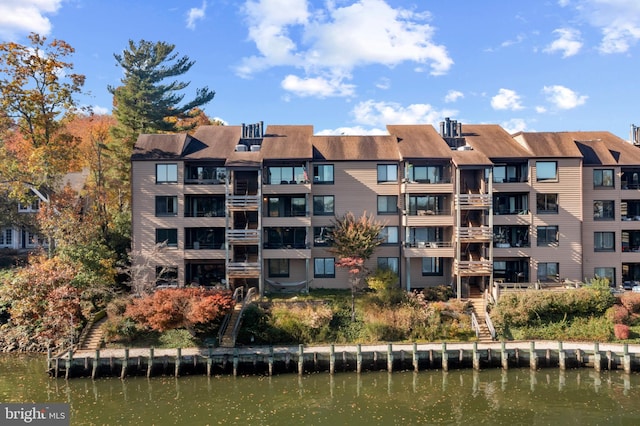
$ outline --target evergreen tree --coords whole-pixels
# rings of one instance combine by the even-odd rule
[[[107,87],[114,97],[113,114],[118,121],[115,134],[132,148],[139,133],[169,133],[189,130],[195,123],[187,128],[181,127],[180,123],[198,113],[197,108],[208,103],[213,99],[215,92],[205,87],[197,90],[195,99],[189,102],[182,103],[185,95],[181,93],[190,83],[171,79],[187,73],[194,63],[186,56],[180,56],[174,50],[175,46],[164,42],[152,42],[141,40],[137,44],[130,39],[128,49],[121,54],[114,54],[117,64],[124,69],[124,76],[121,80],[122,85],[117,87]]]

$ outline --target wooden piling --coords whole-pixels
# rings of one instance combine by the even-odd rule
[[[128,362],[129,356],[129,348],[125,348],[124,352],[124,356],[122,360],[121,372],[120,376],[121,380],[125,378],[127,373]]]
[[[445,342],[443,342],[442,345],[442,367],[443,371],[448,371],[449,369],[448,359],[448,355]]]
[[[538,359],[537,354],[535,348],[535,342],[532,341],[530,344],[530,352],[529,359],[530,369],[533,370],[537,370],[538,364]]]
[[[234,348],[233,355],[233,376],[236,377],[238,373],[239,357],[237,348]]]
[[[155,362],[154,353],[154,348],[150,346],[149,351],[149,356],[146,375],[148,379],[152,376],[153,368]]]
[[[393,361],[394,357],[391,343],[389,343],[387,347],[387,371],[389,372],[393,372]]]
[[[628,344],[625,343],[623,346],[623,367],[626,374],[630,374],[631,372],[631,358],[629,353],[628,352]]]
[[[362,371],[362,359],[361,344],[357,344],[356,351],[356,371],[359,375]]]
[[[269,376],[272,376],[273,374],[274,354],[273,346],[269,346],[268,365],[268,372]]]
[[[298,348],[298,374],[301,375],[304,373],[304,345],[300,344]]]
[[[507,370],[509,366],[508,365],[508,361],[509,355],[506,349],[506,346],[504,341],[502,341],[501,346],[501,365],[503,370]]]
[[[412,353],[412,363],[414,371],[417,372],[419,371],[419,355],[417,349],[417,343],[413,342]]]
[[[558,342],[559,360],[559,366],[560,370],[566,370],[566,354],[563,349],[563,344],[562,342]]]
[[[335,348],[333,344],[330,345],[329,364],[329,371],[332,376],[335,372]]]
[[[100,350],[96,348],[93,361],[91,377],[94,381],[97,376],[98,369],[100,361]]]
[[[601,355],[599,349],[599,343],[595,342],[597,343],[594,343],[594,361],[593,361],[595,372],[600,372],[602,367],[601,360]]]
[[[65,379],[69,379],[70,375],[71,368],[72,364],[73,356],[73,350],[69,348],[68,355],[65,365],[66,370],[65,373]]]
[[[472,366],[474,370],[479,371],[480,369],[480,357],[479,353],[477,349],[477,342],[473,342],[472,357]]]
[[[208,345],[207,354],[207,377],[211,377],[212,371],[212,362],[213,364],[212,355],[212,346],[210,345]]]
[[[177,352],[175,360],[175,368],[174,375],[176,378],[179,377],[182,360],[182,350],[181,348],[177,348]]]

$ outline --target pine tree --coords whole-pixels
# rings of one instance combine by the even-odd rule
[[[189,130],[189,128],[180,127],[180,123],[184,123],[184,119],[190,118],[199,107],[208,103],[213,99],[215,92],[205,87],[197,90],[195,99],[183,104],[184,94],[179,93],[188,87],[189,83],[171,79],[186,74],[195,63],[186,56],[179,56],[174,45],[163,42],[152,42],[141,40],[137,44],[130,39],[128,49],[121,54],[114,54],[117,64],[124,69],[124,76],[121,80],[122,85],[117,87],[107,87],[114,97],[113,115],[118,119],[116,135],[132,147],[139,133],[171,133]]]

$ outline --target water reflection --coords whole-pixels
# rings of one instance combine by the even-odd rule
[[[300,376],[294,374],[271,377],[163,377],[150,378],[132,377],[123,381],[113,378],[93,381],[89,379],[57,380],[46,377],[44,359],[31,357],[0,357],[0,400],[7,402],[67,402],[71,404],[73,424],[247,424],[288,425],[294,423],[309,425],[340,424],[459,424],[473,422],[497,424],[554,424],[560,421],[576,424],[636,424],[640,419],[640,375],[606,371],[599,373],[590,369],[563,371],[552,369],[533,371],[526,369],[503,371],[498,369],[482,371],[467,370],[406,372],[342,373],[332,376],[324,372]]]

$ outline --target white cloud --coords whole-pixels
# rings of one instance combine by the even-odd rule
[[[445,46],[433,43],[434,29],[427,22],[430,17],[428,13],[391,7],[385,0],[359,0],[347,6],[340,7],[333,1],[328,1],[323,9],[310,10],[310,3],[305,0],[248,0],[243,8],[249,27],[249,39],[254,42],[259,54],[244,58],[236,70],[240,76],[246,77],[268,68],[278,66],[292,66],[302,68],[310,78],[317,76],[326,79],[333,79],[341,75],[350,75],[354,68],[374,64],[379,64],[392,67],[404,62],[412,62],[429,67],[431,75],[445,74],[453,64]]]
[[[589,97],[585,95],[581,95],[566,87],[559,85],[555,85],[553,86],[544,86],[543,93],[547,96],[547,100],[557,108],[566,110],[568,109],[572,109],[584,104]]]
[[[514,91],[509,89],[501,88],[497,94],[491,100],[491,105],[494,109],[499,110],[519,110],[523,109],[520,100],[520,96]]]
[[[527,130],[527,125],[526,120],[519,118],[514,118],[502,123],[501,125],[508,133],[512,134],[523,131]]]
[[[449,90],[444,99],[445,102],[448,103],[456,102],[459,98],[460,99],[464,98],[464,94],[460,91],[456,90]]]
[[[391,84],[390,80],[388,78],[384,77],[382,77],[376,82],[375,87],[379,89],[386,90],[390,88]]]
[[[549,53],[562,52],[563,59],[577,54],[583,46],[581,39],[579,30],[568,28],[560,28],[553,31],[553,33],[558,35],[558,39],[554,40],[551,44],[544,49],[544,52]]]
[[[335,129],[325,129],[314,134],[321,136],[336,135],[389,135],[388,131],[385,129],[375,128],[367,129],[360,126],[355,126],[353,127],[342,127]]]
[[[205,13],[207,5],[206,1],[203,0],[201,8],[191,8],[187,13],[187,28],[193,30],[196,28],[196,21],[201,20],[205,18]]]
[[[436,124],[445,117],[458,115],[458,111],[454,110],[437,110],[429,104],[412,104],[405,107],[398,103],[380,101],[368,100],[359,103],[353,108],[352,113],[357,123],[365,125],[383,127],[389,124],[414,124],[418,123],[429,124]]]
[[[93,113],[99,115],[106,115],[111,113],[111,109],[109,108],[96,105],[90,107]]]
[[[302,97],[313,96],[321,98],[337,96],[349,96],[353,95],[355,86],[350,84],[343,83],[341,78],[327,79],[322,77],[308,78],[303,78],[293,75],[287,75],[281,83],[282,88],[297,95]]]
[[[33,32],[43,35],[48,35],[51,30],[51,23],[45,14],[54,14],[61,6],[62,0],[2,0],[0,3],[0,39],[13,41],[20,36]]]
[[[546,107],[542,106],[536,106],[535,109],[536,112],[540,114],[543,114],[547,112],[547,111]]]
[[[640,3],[636,0],[579,0],[574,2],[577,11],[589,24],[599,29],[602,33],[602,39],[598,48],[601,53],[609,54],[627,52],[640,38]]]

